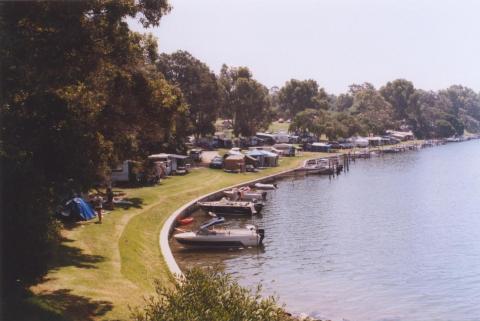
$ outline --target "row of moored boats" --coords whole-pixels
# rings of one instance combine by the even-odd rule
[[[263,206],[263,202],[266,198],[267,190],[277,189],[275,184],[267,184],[257,183],[252,187],[244,187],[223,191],[224,197],[217,201],[203,201],[197,202],[197,206],[213,218],[203,223],[196,231],[187,231],[176,229],[181,232],[174,235],[175,240],[185,247],[192,248],[239,248],[252,247],[261,245],[265,235],[265,231],[252,224],[249,224],[242,228],[229,228],[225,225],[226,221],[225,217],[236,216],[253,216],[261,212]]]

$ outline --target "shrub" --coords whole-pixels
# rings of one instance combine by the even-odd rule
[[[196,268],[186,272],[184,279],[173,287],[169,288],[161,285],[157,281],[156,288],[157,295],[149,299],[145,307],[141,310],[137,309],[132,314],[133,320],[138,321],[224,321],[245,320],[254,321],[258,320],[289,321],[295,319],[288,315],[283,308],[277,304],[277,300],[273,297],[262,298],[260,294],[261,286],[257,287],[256,291],[251,291],[239,285],[230,275],[220,272],[216,269],[209,269],[203,270]]]

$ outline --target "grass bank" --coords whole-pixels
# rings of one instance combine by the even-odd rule
[[[157,279],[168,285],[172,280],[161,254],[158,244],[159,233],[163,224],[170,214],[185,203],[204,194],[232,185],[297,167],[306,159],[314,155],[319,157],[323,154],[304,153],[302,157],[282,158],[279,167],[266,169],[258,173],[229,174],[219,170],[194,169],[189,175],[165,179],[159,186],[123,190],[133,202],[132,206],[125,208],[118,208],[105,215],[103,224],[88,222],[66,227],[62,232],[63,241],[44,281],[31,288],[34,294],[30,303],[39,309],[43,307],[48,308],[49,316],[56,315],[63,320],[109,320],[126,319],[129,315],[129,307],[143,304],[143,299],[154,292],[153,281]],[[47,320],[39,316],[28,320]]]

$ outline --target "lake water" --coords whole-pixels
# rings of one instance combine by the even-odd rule
[[[350,171],[333,179],[323,176],[313,176],[280,180],[278,190],[270,192],[262,215],[255,219],[255,223],[266,229],[265,248],[222,252],[201,252],[174,250],[181,267],[219,265],[236,276],[241,284],[252,287],[259,283],[263,283],[263,294],[277,294],[290,312],[303,312],[317,318],[336,320],[367,321],[384,320],[415,321],[467,321],[480,320],[480,141],[470,141],[409,152],[357,161],[350,166]],[[244,219],[230,219],[231,226],[252,222]]]

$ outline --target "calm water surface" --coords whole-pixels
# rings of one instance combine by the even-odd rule
[[[238,277],[241,284],[252,287],[261,281],[265,294],[277,294],[291,312],[304,312],[314,317],[350,321],[379,320],[424,321],[428,320],[451,321],[480,320],[480,141],[470,141],[400,154],[356,161],[347,173],[333,179],[317,176],[282,180],[277,191],[269,192],[267,204],[255,223],[266,229],[264,250],[253,249],[223,252],[201,252],[183,251],[176,247],[174,253],[182,268],[198,265],[205,266],[219,264],[227,271]],[[230,219],[230,224],[234,226],[252,222],[245,219]]]

